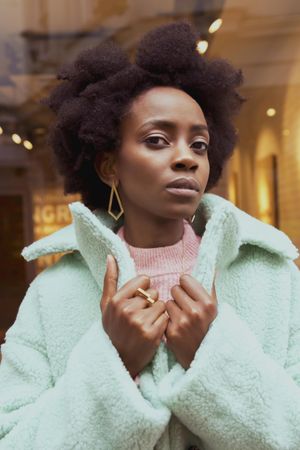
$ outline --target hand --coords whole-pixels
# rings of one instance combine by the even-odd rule
[[[110,338],[113,344],[117,350],[127,369],[133,378],[151,361],[160,343],[169,319],[166,313],[166,307],[164,302],[158,300],[152,305],[144,298],[140,296],[135,296],[136,289],[140,287],[150,294],[154,300],[158,298],[158,291],[153,289],[148,289],[150,285],[150,278],[145,275],[140,275],[130,280],[117,291],[118,271],[117,263],[113,255],[109,255],[104,281],[103,291],[100,306],[102,314],[102,321],[104,329]]]
[[[211,297],[201,284],[192,276],[185,274],[180,277],[180,285],[176,285],[171,288],[171,293],[174,300],[169,300],[166,304],[167,311],[170,318],[165,335],[167,339],[166,345],[174,354],[177,360],[183,368],[188,369],[198,349],[208,330],[210,325],[217,315],[217,300],[214,281]]]

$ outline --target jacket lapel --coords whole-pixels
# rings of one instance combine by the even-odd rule
[[[102,289],[104,277],[106,269],[106,258],[108,254],[113,254],[116,259],[119,268],[118,289],[129,280],[137,275],[134,261],[131,256],[126,245],[119,236],[115,233],[113,224],[110,220],[107,213],[98,210],[93,213],[85,206],[79,202],[75,202],[69,205],[72,214],[76,237],[79,250],[88,265],[91,272],[101,289]]]
[[[195,219],[192,225],[196,233],[202,236],[202,239],[193,274],[207,291],[211,291],[214,276],[215,272],[229,265],[237,256],[241,245],[248,243],[259,246],[271,252],[290,259],[296,259],[299,255],[298,251],[287,236],[279,230],[254,218],[236,207],[230,202],[214,194],[206,193],[201,200],[195,214]],[[102,288],[106,267],[106,257],[109,252],[114,255],[118,264],[119,270],[118,289],[130,279],[137,275],[134,261],[131,256],[125,244],[115,232],[123,223],[122,217],[117,224],[112,217],[105,211],[99,209],[92,211],[80,202],[72,202],[69,206],[73,219],[73,223],[52,234],[33,243],[29,246],[24,248],[21,254],[28,261],[35,259],[45,254],[77,250],[81,253],[98,285]]]

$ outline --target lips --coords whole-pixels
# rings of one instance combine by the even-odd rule
[[[165,187],[170,188],[177,188],[194,190],[198,192],[200,191],[200,186],[198,182],[195,179],[191,178],[178,178],[174,180]]]

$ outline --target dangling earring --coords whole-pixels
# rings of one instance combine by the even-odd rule
[[[118,192],[113,179],[113,183],[111,189],[109,203],[108,209],[108,213],[117,221],[124,212],[124,211]],[[112,209],[113,195],[115,192],[115,196],[116,194],[118,205],[119,203],[120,210],[119,214],[117,216],[113,213]]]

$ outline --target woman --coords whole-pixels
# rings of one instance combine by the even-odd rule
[[[14,324],[7,332],[0,373],[0,449],[164,449],[181,450],[190,448],[222,450],[237,449],[275,450],[300,449],[300,277],[296,264],[297,250],[284,233],[250,216],[225,199],[207,192],[219,179],[225,162],[232,153],[237,136],[231,121],[244,99],[235,91],[242,81],[241,73],[222,60],[207,61],[196,52],[196,35],[187,22],[177,22],[157,28],[146,35],[139,44],[135,63],[131,63],[117,46],[108,44],[82,53],[74,63],[61,69],[60,76],[63,80],[46,101],[58,115],[50,138],[59,168],[65,180],[65,192],[81,192],[83,201],[69,204],[73,219],[72,224],[24,249],[22,254],[27,261],[49,253],[68,252],[58,262],[38,275],[29,287]]]

